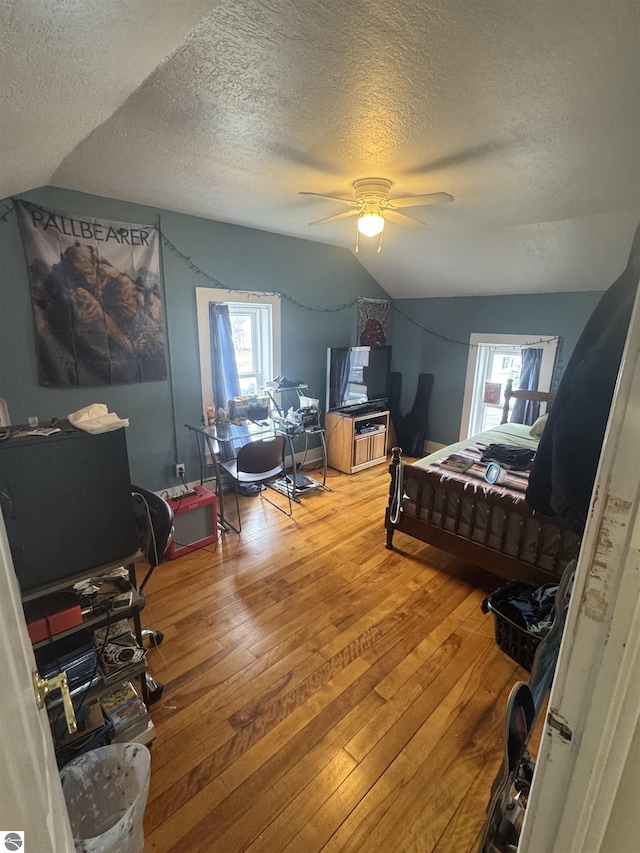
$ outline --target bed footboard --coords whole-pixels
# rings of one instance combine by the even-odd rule
[[[385,515],[386,539],[385,548],[390,549],[394,548],[392,542],[395,529],[395,525],[391,519],[397,517],[401,510],[402,490],[403,486],[402,477],[402,470],[403,468],[401,456],[402,451],[400,447],[394,446],[391,452],[391,459],[389,468],[390,480],[388,505]]]

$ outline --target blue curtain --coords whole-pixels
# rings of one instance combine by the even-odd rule
[[[221,408],[228,409],[228,401],[234,397],[240,395],[240,390],[237,366],[231,328],[229,309],[226,304],[210,303],[211,362],[213,383],[213,395],[216,412]],[[219,441],[219,454],[222,459],[232,459],[236,454],[234,441]]]
[[[543,353],[542,348],[526,348],[521,350],[521,370],[519,388],[525,390],[538,390],[540,371]],[[517,399],[514,405],[510,422],[532,425],[539,416],[540,406],[538,402]]]
[[[210,303],[211,362],[213,383],[213,394],[216,411],[220,408],[228,409],[228,401],[234,397],[240,395],[240,390],[237,366],[232,337],[229,309],[226,304]]]

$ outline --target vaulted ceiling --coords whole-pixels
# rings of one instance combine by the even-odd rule
[[[605,289],[624,267],[633,230],[640,217],[640,2],[634,0],[287,0],[0,0],[0,198],[47,184],[118,198],[354,249],[355,217],[320,226],[307,223],[346,210],[332,201],[297,195],[302,190],[351,197],[353,180],[377,175],[393,180],[392,197],[444,191],[456,197],[453,204],[413,208],[407,212],[428,223],[423,230],[407,230],[388,222],[380,254],[375,240],[361,239],[358,260],[393,297]]]

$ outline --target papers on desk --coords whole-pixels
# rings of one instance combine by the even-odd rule
[[[24,429],[9,433],[10,438],[20,438],[28,436],[37,436],[46,437],[61,431],[60,428],[55,427],[51,428],[46,428]]]

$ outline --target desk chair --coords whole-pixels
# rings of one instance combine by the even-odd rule
[[[136,523],[138,547],[151,565],[138,589],[144,603],[144,588],[159,564],[164,561],[164,556],[172,535],[173,527],[173,511],[166,501],[154,493],[144,488],[132,485],[132,494]],[[144,629],[142,633],[143,637],[149,637],[152,644],[158,646],[164,638],[163,632],[156,630]]]
[[[236,501],[238,517],[238,533],[242,528],[238,492],[239,486],[250,484],[261,486],[270,486],[275,489],[271,482],[284,473],[285,436],[277,435],[245,444],[238,451],[237,458],[232,460],[219,462],[219,466],[234,480]],[[288,512],[273,501],[264,496],[264,489],[260,489],[260,497],[288,516],[292,515],[291,493],[287,487],[286,492],[288,500],[289,511]]]
[[[157,567],[163,561],[173,530],[173,511],[166,501],[154,493],[144,488],[132,485],[132,495],[136,525],[138,547],[151,565],[138,589],[138,593],[141,599],[141,610],[146,605],[146,599],[143,590]],[[160,699],[164,689],[164,684],[155,681],[147,671],[145,678],[150,704]],[[152,645],[158,646],[165,637],[162,631],[144,628],[141,632],[142,638],[148,637]]]

